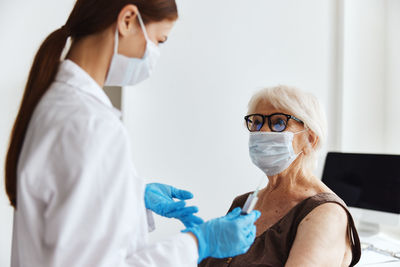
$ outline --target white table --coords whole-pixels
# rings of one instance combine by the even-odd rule
[[[360,261],[356,266],[381,267],[400,267],[400,259],[397,259],[388,255],[383,255],[385,254],[377,252],[373,249],[376,248],[388,251],[396,252],[400,252],[400,239],[396,236],[391,234],[385,233],[380,233],[376,235],[369,237],[360,237],[362,244],[372,244],[374,248],[368,249],[363,249],[362,254]]]

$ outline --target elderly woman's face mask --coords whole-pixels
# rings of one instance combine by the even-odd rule
[[[249,145],[249,152],[252,162],[268,176],[272,176],[280,173],[289,167],[291,164],[302,152],[295,154],[293,147],[293,139],[294,135],[307,131],[306,129],[294,133],[292,132],[250,132]]]

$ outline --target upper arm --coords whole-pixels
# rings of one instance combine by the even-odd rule
[[[347,215],[345,211],[340,205],[333,203],[327,203],[317,207],[305,217],[299,225],[296,236],[287,261],[286,266],[341,266],[346,249],[347,235]]]

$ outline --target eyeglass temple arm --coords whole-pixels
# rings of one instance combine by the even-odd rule
[[[291,119],[292,119],[300,123],[304,124],[305,123],[301,120],[291,115],[289,115]]]

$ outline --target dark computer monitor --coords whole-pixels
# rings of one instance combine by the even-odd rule
[[[353,207],[369,211],[376,211],[396,215],[398,220],[400,212],[400,155],[370,154],[348,153],[328,152],[326,159],[322,177],[322,181],[340,197],[344,200],[349,207]],[[379,217],[376,213],[369,216],[364,216],[367,221],[373,221],[377,223],[385,223],[385,217]]]

